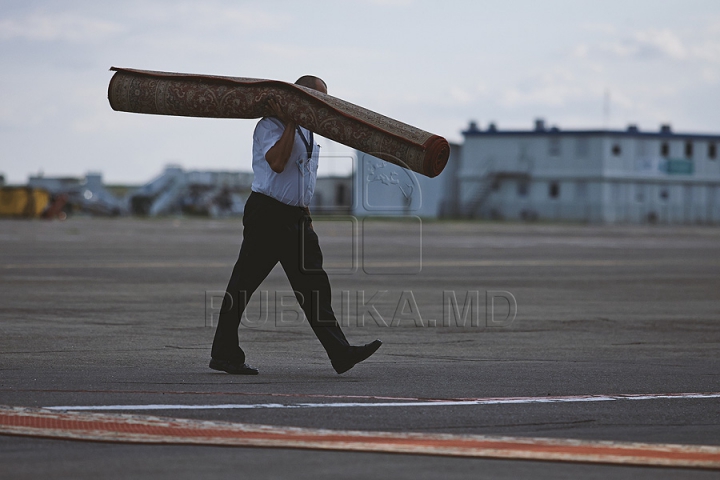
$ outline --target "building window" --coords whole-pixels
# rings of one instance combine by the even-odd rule
[[[554,137],[550,137],[549,140],[549,147],[548,152],[550,156],[560,156],[561,152],[561,145],[560,138]]]
[[[684,202],[686,206],[692,206],[694,202],[694,190],[693,186],[689,185],[684,185],[683,188]]]
[[[685,143],[685,157],[689,159],[693,158],[693,144],[690,140]]]
[[[611,189],[612,202],[616,204],[624,204],[626,196],[626,185],[618,182],[610,183]]]
[[[527,181],[520,181],[518,184],[518,190],[517,188],[518,196],[522,197],[526,197],[528,194],[529,189],[529,185]]]
[[[576,141],[576,156],[579,158],[588,158],[590,149],[589,144],[589,138],[578,138]]]
[[[641,203],[645,201],[645,185],[643,184],[636,184],[635,187],[635,201]]]
[[[708,146],[708,158],[713,160],[717,158],[717,147],[715,143],[709,143]]]
[[[552,198],[558,198],[560,193],[560,187],[558,183],[556,182],[551,182],[549,185],[549,197]]]
[[[583,181],[578,181],[575,186],[575,198],[579,201],[583,201],[587,200],[588,192],[588,187],[587,182]]]
[[[612,147],[612,154],[615,156],[620,156],[622,151],[621,148],[620,144],[614,144]]]
[[[663,142],[661,145],[661,147],[660,151],[662,156],[664,157],[668,157],[670,152],[670,148],[668,143],[667,142]]]

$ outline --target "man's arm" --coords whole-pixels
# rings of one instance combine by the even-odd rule
[[[285,128],[281,137],[265,154],[265,158],[273,171],[277,173],[282,173],[289,160],[294,143],[295,138],[296,122],[286,118],[285,113],[274,99],[270,99],[268,103],[275,115],[274,116],[278,118],[285,124]]]

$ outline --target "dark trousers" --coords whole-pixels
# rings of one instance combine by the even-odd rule
[[[243,220],[243,240],[238,259],[233,270],[222,306],[212,348],[212,357],[239,362],[245,362],[245,354],[239,345],[238,330],[243,313],[252,295],[279,261],[287,275],[296,297],[312,328],[331,360],[337,358],[347,352],[349,344],[338,324],[331,305],[331,289],[328,277],[322,267],[323,259],[317,236],[312,227],[311,219],[306,210],[286,205],[268,196],[253,192],[246,203]]]

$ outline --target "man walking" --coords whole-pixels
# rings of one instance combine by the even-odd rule
[[[314,332],[329,356],[332,365],[338,374],[344,373],[374,353],[381,345],[379,339],[362,346],[350,346],[335,318],[331,303],[331,289],[328,277],[322,266],[323,257],[308,209],[315,188],[320,148],[314,141],[312,132],[299,126],[286,115],[277,101],[273,99],[268,102],[275,116],[262,118],[256,127],[253,138],[253,167],[254,177],[251,194],[246,204],[243,219],[243,242],[226,291],[212,347],[210,368],[233,374],[256,375],[259,371],[245,363],[245,354],[239,345],[238,330],[241,317],[251,296],[278,262],[282,265],[298,300]],[[327,94],[326,82],[315,76],[303,76],[294,83]]]

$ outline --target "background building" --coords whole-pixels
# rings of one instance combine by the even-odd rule
[[[463,134],[465,138],[460,159],[459,178],[460,182],[459,201],[463,215],[495,218],[569,220],[600,222],[720,223],[720,168],[717,151],[720,136],[673,132],[667,124],[655,132],[643,132],[633,125],[622,131],[610,130],[561,130],[556,127],[546,128],[542,120],[537,120],[533,131],[500,131],[492,124],[482,132],[473,122]]]
[[[543,120],[536,120],[534,129],[501,131],[492,123],[483,131],[472,121],[464,132],[464,144],[452,146],[451,156],[445,171],[435,179],[426,178],[358,152],[358,165],[355,183],[356,197],[354,212],[359,215],[379,215],[397,213],[409,213],[424,217],[455,217],[523,220],[548,220],[615,223],[655,223],[720,224],[720,162],[718,155],[720,136],[694,133],[674,133],[668,124],[653,132],[641,131],[632,124],[625,130],[562,130],[556,127],[547,128]]]
[[[316,213],[339,214],[347,214],[352,211],[353,193],[353,181],[352,176],[329,176],[325,177],[318,177],[316,183],[314,194],[311,201],[310,208],[311,212]]]
[[[245,203],[250,193],[253,176],[251,172],[213,171],[185,171],[178,165],[168,165],[159,176],[132,192],[128,197],[132,214],[152,216],[174,214],[207,215],[214,217],[232,215],[242,215]]]
[[[548,128],[540,118],[530,130],[499,130],[494,123],[482,130],[472,121],[463,133],[464,144],[451,144],[450,158],[443,173],[432,179],[357,151],[352,176],[319,177],[310,209],[316,214],[350,214],[360,217],[385,216],[414,216],[426,218],[479,218],[533,221],[572,221],[598,223],[720,224],[720,135],[673,132],[668,124],[653,132],[641,131],[632,124],[625,130],[562,130],[555,126]],[[113,215],[133,214],[150,216],[176,214],[220,216],[241,215],[252,184],[253,172],[207,171],[185,171],[179,166],[169,165],[159,176],[138,188],[104,186],[100,173],[91,173],[82,178],[33,176],[27,186],[49,192],[53,202],[61,199],[67,212]]]
[[[55,200],[62,202],[62,209],[68,213],[83,213],[95,215],[105,215],[116,216],[128,213],[127,202],[116,196],[104,185],[101,172],[92,172],[81,178],[73,177],[46,177],[42,175],[30,176],[28,182],[28,187],[47,191]]]

